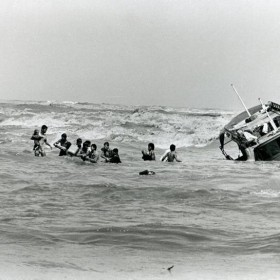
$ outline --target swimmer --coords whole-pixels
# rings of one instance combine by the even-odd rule
[[[176,146],[173,144],[170,145],[170,150],[167,150],[163,156],[162,155],[161,161],[165,161],[172,162],[175,160],[178,162],[180,162],[182,161],[177,158],[176,150]]]
[[[62,156],[67,155],[67,150],[70,148],[71,144],[72,143],[67,140],[67,136],[66,133],[64,133],[61,135],[61,139],[60,139],[54,143],[54,146],[60,149],[59,156]]]
[[[143,154],[142,158],[144,161],[149,160],[155,160],[154,145],[153,143],[149,143],[148,146],[148,151],[142,150],[142,156]]]

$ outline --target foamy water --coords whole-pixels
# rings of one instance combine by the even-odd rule
[[[220,130],[231,118],[234,113],[217,110],[200,110],[181,108],[120,106],[114,105],[66,102],[62,103],[48,102],[18,102],[1,102],[0,113],[1,173],[0,177],[1,213],[0,274],[5,279],[280,279],[279,260],[279,214],[280,188],[279,163],[248,163],[225,161],[219,150],[217,139]],[[66,132],[72,143],[78,136],[95,142],[100,150],[104,141],[109,141],[111,146],[119,148],[122,164],[90,164],[77,159],[58,157],[58,149],[48,150],[46,158],[34,158],[32,151],[33,144],[30,138],[34,130],[44,124],[49,125],[48,138],[50,144],[57,140],[62,132]],[[160,156],[172,143],[176,144],[178,154],[183,163],[164,163],[159,161]],[[141,149],[146,148],[149,142],[155,142],[157,162],[144,162],[141,158]],[[141,176],[137,174],[144,169],[154,170],[156,174],[152,176]],[[174,265],[171,271],[166,269]]]

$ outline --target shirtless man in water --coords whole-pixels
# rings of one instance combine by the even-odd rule
[[[48,127],[45,125],[43,125],[39,134],[33,134],[31,138],[31,140],[37,141],[35,142],[39,144],[37,145],[40,146],[40,149],[38,149],[34,150],[35,157],[36,156],[46,156],[45,147],[45,145],[48,145],[52,150],[52,146],[48,143],[45,133],[47,132]]]
[[[71,141],[70,143],[67,139],[67,137],[66,133],[64,133],[61,135],[61,139],[60,139],[54,143],[54,146],[60,149],[59,156],[62,156],[67,155],[67,152],[71,145]]]
[[[89,154],[89,161],[93,163],[97,163],[97,162],[99,159],[99,153],[97,151],[97,146],[96,144],[92,144],[91,146],[91,150]]]
[[[176,146],[173,144],[170,145],[170,150],[167,150],[163,156],[162,155],[161,161],[165,161],[172,162],[175,160],[178,162],[180,162],[182,161],[177,158],[176,150]]]
[[[87,160],[87,159],[89,156],[91,150],[90,148],[91,142],[88,140],[87,140],[82,144],[82,148],[79,151],[76,156],[81,158],[83,161]]]
[[[105,147],[101,148],[101,156],[104,160],[105,159],[106,162],[110,162],[109,161],[112,156],[112,151],[109,147],[109,143],[107,141],[106,143],[105,141],[104,146]]]
[[[76,141],[76,148],[72,147],[74,148],[70,151],[68,148],[67,152],[67,155],[72,156],[77,156],[81,150],[82,148],[82,139],[80,138],[79,137]]]

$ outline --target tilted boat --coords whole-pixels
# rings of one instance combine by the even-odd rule
[[[245,107],[246,110],[235,117],[224,127],[220,134],[220,148],[222,152],[227,159],[232,159],[226,152],[224,149],[225,145],[232,141],[236,142],[237,145],[242,154],[235,160],[250,161],[280,161],[280,105],[270,101],[264,105],[260,99],[261,104],[248,109]]]

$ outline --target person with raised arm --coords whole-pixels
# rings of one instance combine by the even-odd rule
[[[143,154],[142,158],[144,161],[151,160],[149,161],[154,160],[156,159],[155,156],[154,148],[155,148],[153,143],[149,143],[148,146],[148,151],[142,150],[142,156]]]

